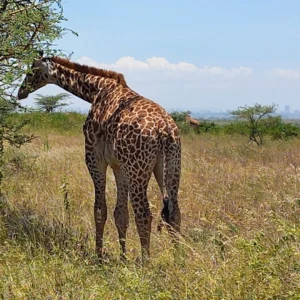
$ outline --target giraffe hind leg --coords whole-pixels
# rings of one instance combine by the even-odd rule
[[[125,175],[122,170],[118,167],[113,169],[117,187],[117,203],[114,212],[115,223],[118,231],[120,247],[121,249],[121,260],[126,261],[126,234],[128,227],[129,222],[128,203],[128,194],[129,192],[128,181]]]
[[[153,171],[155,178],[160,189],[163,202],[163,207],[161,213],[161,219],[157,227],[157,231],[161,232],[163,226],[163,222],[165,222],[169,224],[169,198],[164,187],[164,166],[163,155],[159,154],[156,164]]]
[[[130,196],[135,216],[135,220],[140,240],[141,245],[142,257],[143,262],[148,259],[150,255],[150,237],[151,231],[152,215],[150,210],[150,206],[147,197],[147,189],[150,178],[152,171],[144,174],[143,182],[138,184],[137,185],[137,181],[132,181],[130,185]]]

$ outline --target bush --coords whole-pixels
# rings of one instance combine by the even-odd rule
[[[73,133],[81,133],[83,124],[86,118],[86,115],[75,112],[61,113],[63,112],[57,113],[52,113],[50,114],[38,112],[34,112],[30,113],[15,113],[9,116],[9,122],[19,122],[23,120],[27,120],[28,124],[25,126],[25,130],[32,132],[46,131],[48,132]]]
[[[287,123],[283,122],[282,118],[280,116],[276,117],[270,117],[262,121],[264,122],[262,123],[265,128],[266,133],[270,136],[272,140],[286,140],[300,135],[300,128],[297,124]]]
[[[206,120],[204,120],[200,122],[199,128],[199,132],[208,133],[208,132],[213,133],[220,133],[221,131],[221,126],[216,124],[213,122]]]
[[[223,132],[226,134],[230,135],[235,134],[244,135],[248,136],[250,132],[250,131],[246,123],[247,122],[243,122],[237,121],[227,124],[223,125]]]
[[[296,137],[300,137],[300,129],[299,125],[290,123],[285,123],[280,116],[270,116],[260,121],[260,132],[263,136],[267,136],[273,140],[287,140]],[[224,125],[223,128],[224,133],[229,135],[236,134],[246,136],[250,136],[251,130],[248,125],[246,121],[237,121],[229,124]]]
[[[171,113],[170,114],[173,119],[177,124],[186,123],[186,117],[190,115],[192,113],[189,111],[184,111],[182,112],[174,111]]]

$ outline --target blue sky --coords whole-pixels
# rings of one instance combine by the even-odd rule
[[[68,52],[74,52],[72,60],[86,64],[112,69],[123,73],[130,87],[145,96],[157,102],[169,110],[176,109],[206,110],[230,110],[238,107],[255,103],[266,104],[277,103],[280,109],[289,104],[292,110],[300,108],[300,1],[253,0],[249,1],[217,0],[204,1],[198,0],[174,1],[117,0],[113,1],[87,0],[65,0],[64,5],[64,12],[68,21],[64,25],[78,32],[78,37],[69,34],[57,42],[58,46]],[[72,108],[85,110],[90,106],[74,96]],[[54,94],[62,90],[52,86],[48,86],[37,92],[47,94]],[[23,103],[31,105],[34,95]]]

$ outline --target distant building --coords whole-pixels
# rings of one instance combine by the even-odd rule
[[[290,106],[288,105],[286,105],[284,109],[284,113],[286,114],[290,114]]]

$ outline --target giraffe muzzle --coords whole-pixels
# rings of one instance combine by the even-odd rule
[[[24,99],[28,97],[29,92],[28,90],[21,87],[18,92],[18,95],[17,96],[19,100],[20,100]]]

